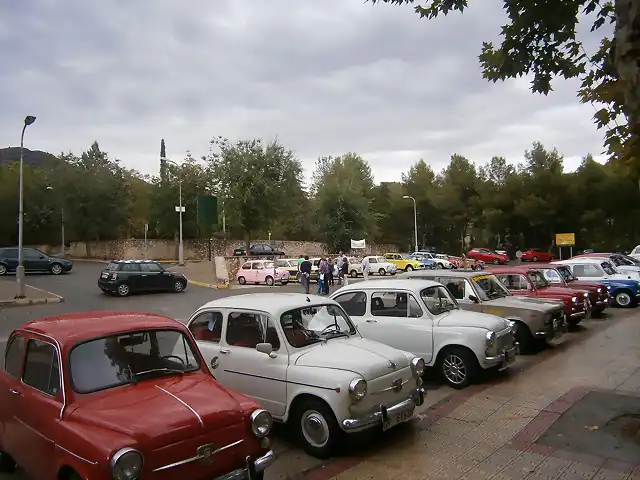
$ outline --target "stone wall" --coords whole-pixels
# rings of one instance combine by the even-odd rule
[[[98,242],[72,242],[66,253],[70,257],[108,260],[113,259],[140,259],[147,258],[157,260],[178,260],[178,242],[173,240],[159,239],[148,239],[145,253],[145,240],[135,239]],[[301,255],[317,256],[334,252],[327,252],[324,245],[320,242],[298,241],[255,240],[251,243],[270,243],[276,248],[284,251],[287,257],[295,257]],[[209,243],[205,240],[183,240],[184,259],[193,261],[208,260],[209,256]],[[243,246],[243,241],[234,240],[214,239],[211,246],[213,255],[217,256],[232,257],[234,249]],[[369,244],[366,249],[356,251],[357,255],[370,254],[379,254],[399,251],[396,245],[373,245]],[[230,276],[233,271],[229,269]]]

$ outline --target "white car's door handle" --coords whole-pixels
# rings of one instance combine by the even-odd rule
[[[377,320],[373,319],[370,319],[366,320],[366,323],[377,323]]]
[[[230,349],[222,348],[220,350],[221,355],[222,354],[230,354],[231,352],[231,350]]]

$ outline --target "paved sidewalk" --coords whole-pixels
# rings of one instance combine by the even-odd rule
[[[584,340],[562,345],[555,349],[566,351],[541,353],[542,360],[527,370],[514,375],[507,381],[503,379],[465,389],[446,400],[411,427],[395,433],[393,438],[371,451],[340,459],[325,468],[308,474],[304,479],[367,480],[490,479],[640,479],[640,454],[632,464],[615,459],[551,448],[535,442],[568,410],[590,391],[603,389],[640,397],[640,313],[629,317],[611,320],[612,324]],[[602,427],[586,425],[572,425],[588,435]]]
[[[64,298],[56,294],[27,285],[25,285],[25,298],[18,299],[14,298],[17,292],[17,286],[14,278],[14,281],[6,280],[0,280],[0,308],[6,307],[17,306],[31,305],[49,303],[59,303],[65,300]]]

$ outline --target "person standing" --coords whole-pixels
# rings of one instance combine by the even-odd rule
[[[335,266],[332,259],[328,258],[327,261],[327,272],[328,286],[333,286],[334,284],[334,270]]]
[[[342,251],[340,251],[336,261],[337,270],[338,274],[338,285],[342,284],[342,280],[343,276],[342,271],[343,259],[343,255]]]
[[[317,294],[322,295],[324,291],[324,285],[327,279],[327,264],[325,259],[321,257],[318,267],[318,283]]]
[[[305,293],[308,294],[310,293],[310,278],[311,274],[312,264],[309,260],[309,257],[305,255],[302,262],[301,262],[299,267],[300,271],[300,281]]]
[[[367,256],[363,258],[362,264],[363,278],[366,282],[368,279],[370,265],[369,267],[369,257]]]
[[[348,286],[349,267],[349,263],[347,258],[345,254],[342,259],[341,270],[340,275],[341,279],[343,279],[345,287],[346,286]]]

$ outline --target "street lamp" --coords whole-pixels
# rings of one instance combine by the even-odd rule
[[[417,220],[417,212],[416,201],[414,197],[405,195],[402,199],[410,199],[413,201],[414,211],[414,224],[415,246],[415,252],[419,251],[418,245],[418,241]]]
[[[177,213],[179,211],[179,236],[178,259],[179,265],[184,266],[183,249],[183,224],[182,215],[185,210],[182,204],[182,191],[181,187],[182,179],[179,175],[179,206],[175,207]],[[161,157],[161,160],[167,162],[171,163],[180,169],[181,167],[179,164],[165,157]]]
[[[35,122],[36,118],[35,116],[26,116],[24,120],[24,124],[21,135],[19,171],[19,208],[18,231],[18,266],[16,270],[16,278],[18,291],[16,298],[25,298],[25,287],[24,280],[25,274],[23,262],[23,219],[24,215],[23,208],[23,162],[24,136],[26,128]]]
[[[61,206],[61,213],[60,211],[61,217],[60,216],[61,222],[61,257],[64,257],[65,251],[65,234],[64,213],[64,208],[65,207]],[[47,185],[46,190],[51,191],[55,190],[50,186],[48,186]]]

